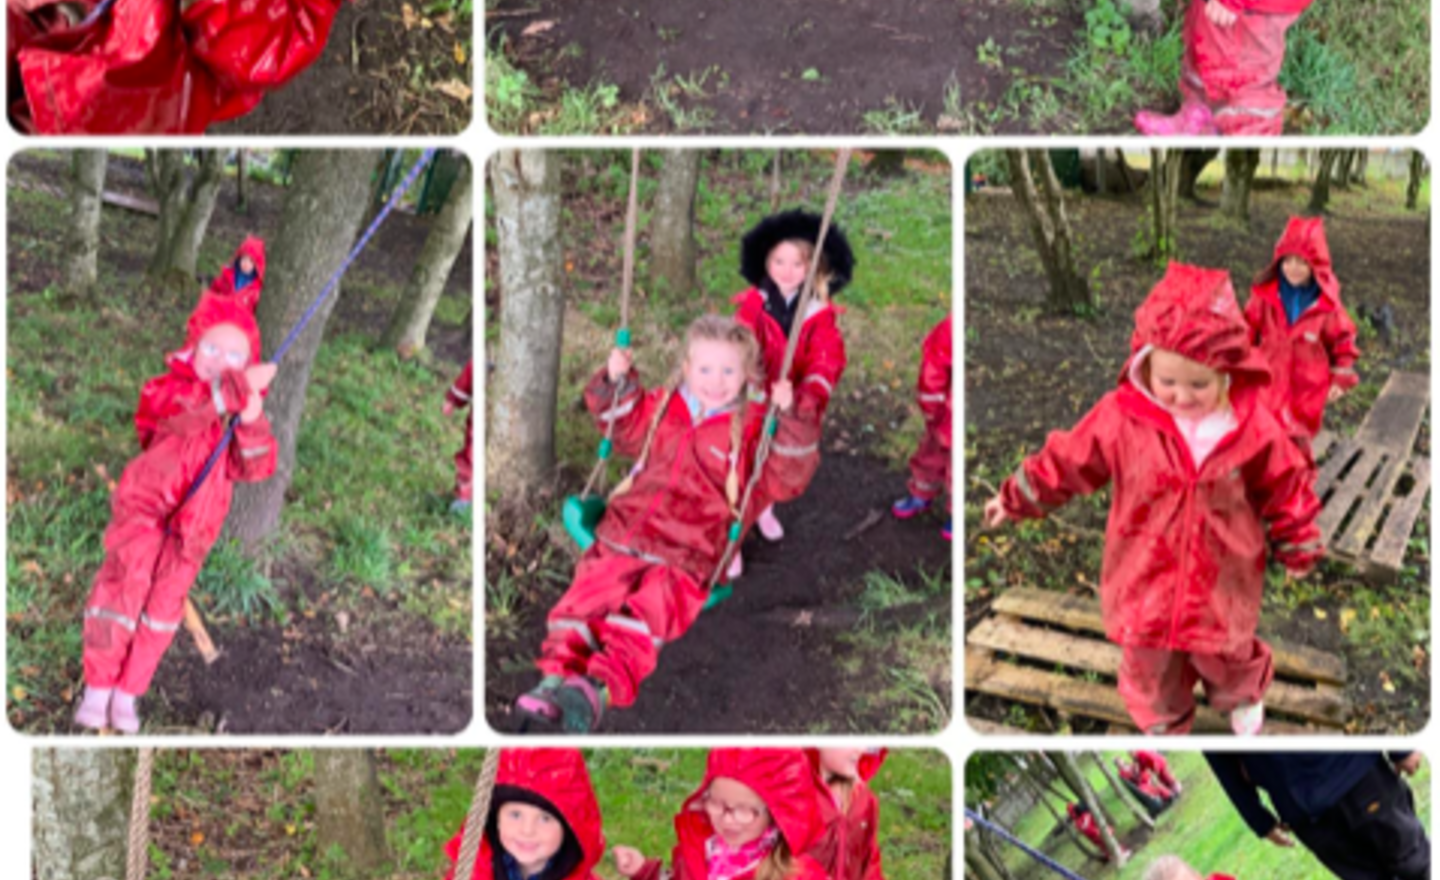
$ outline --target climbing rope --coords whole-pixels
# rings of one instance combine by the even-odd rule
[[[1006,830],[984,818],[970,809],[965,807],[964,815],[975,823],[1005,840],[1023,851],[1042,864],[1068,880],[1086,880],[1082,876],[1075,873],[1052,859],[1048,856],[1032,848],[1019,840]]]
[[[487,822],[497,775],[500,755],[500,748],[492,748],[487,750],[482,768],[477,780],[471,806],[462,831],[461,845],[456,865],[455,880],[472,880],[484,828]]]
[[[778,424],[778,409],[772,399],[768,404],[761,437],[756,454],[756,460],[728,533],[726,546],[708,585],[713,590],[722,580],[728,568],[731,557],[743,536],[744,516],[769,456]],[[852,150],[845,148],[837,151],[835,166],[810,264],[795,312],[799,321],[803,321],[814,293],[816,281],[826,239],[850,161]],[[801,333],[798,323],[789,337],[779,375],[783,379],[789,377]]]
[[[139,748],[133,787],[128,842],[126,876],[127,880],[144,880],[148,865],[149,831],[149,805],[152,787],[152,775],[155,751],[153,747]]]

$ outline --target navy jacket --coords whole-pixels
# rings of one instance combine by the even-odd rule
[[[1379,753],[1315,753],[1293,752],[1265,753],[1226,752],[1204,754],[1208,763],[1242,817],[1257,836],[1266,836],[1280,821],[1293,827],[1316,819],[1337,803],[1378,764],[1386,761],[1386,756]],[[1279,820],[1265,807],[1259,796],[1259,789],[1265,789]],[[1399,762],[1410,752],[1396,752],[1389,755],[1389,760]]]

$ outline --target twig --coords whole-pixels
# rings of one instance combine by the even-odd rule
[[[863,520],[847,532],[843,537],[843,541],[848,542],[872,528],[883,520],[883,515],[879,510],[871,509]]]
[[[520,17],[535,14],[541,12],[541,7],[537,6],[516,10],[487,10],[485,14],[487,19],[492,18]]]

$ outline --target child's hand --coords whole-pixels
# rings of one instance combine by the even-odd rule
[[[278,370],[278,365],[273,363],[264,363],[245,368],[244,373],[247,381],[252,391],[259,392],[267,389],[273,380]]]
[[[617,869],[622,876],[632,877],[639,873],[645,863],[645,857],[641,852],[634,848],[623,846],[615,846],[612,851],[613,858]]]
[[[616,348],[611,351],[607,363],[607,371],[610,382],[615,383],[629,373],[633,365],[633,352],[628,348]]]
[[[774,384],[771,389],[771,399],[779,410],[787,413],[793,405],[794,398],[793,384],[788,380],[783,380]]]
[[[263,402],[258,391],[252,391],[239,417],[242,424],[252,424],[260,417],[263,412]]]
[[[998,494],[986,503],[983,515],[984,525],[988,528],[997,528],[1011,519],[1005,510],[1002,499]]]
[[[1295,844],[1293,839],[1287,834],[1288,828],[1282,823],[1277,823],[1266,836],[1269,841],[1276,845],[1287,848],[1292,848]]]
[[[455,406],[448,398],[443,402],[442,409],[443,415],[449,417],[455,410]]]
[[[1347,390],[1336,385],[1331,385],[1327,395],[1327,403],[1332,403],[1337,401],[1346,395]]]
[[[1420,752],[1413,752],[1402,760],[1395,762],[1394,766],[1398,772],[1404,775],[1413,777],[1421,767],[1422,760],[1422,756]]]
[[[1205,15],[1211,23],[1219,27],[1229,27],[1235,23],[1238,18],[1237,14],[1228,9],[1218,0],[1207,0],[1205,7]]]

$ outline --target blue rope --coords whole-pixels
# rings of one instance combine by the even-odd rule
[[[100,18],[107,13],[110,8],[114,4],[115,0],[102,0],[102,2],[93,9],[90,14],[77,25],[75,29],[78,30],[86,28],[92,25]]]
[[[269,362],[278,363],[298,337],[326,299],[338,285],[344,274],[366,246],[380,226],[417,178],[421,170],[432,160],[437,149],[431,148],[425,151],[393,193],[390,199],[369,226],[290,332],[271,356]],[[176,512],[199,490],[232,440],[239,415],[232,417],[221,440],[187,491]]]
[[[1073,872],[1044,854],[1022,842],[1004,829],[992,823],[966,807],[963,815],[1025,852],[1038,862],[1048,867],[1067,880],[1085,880],[1085,878]]]

